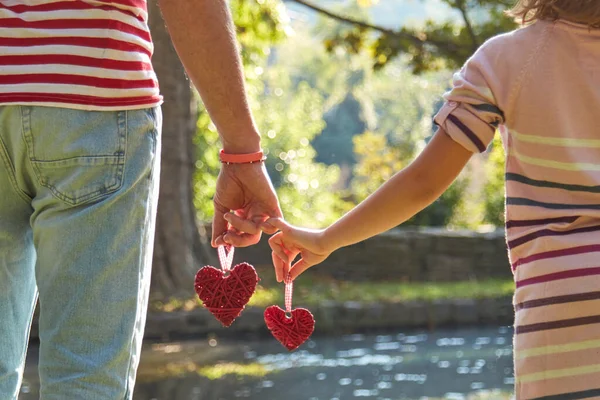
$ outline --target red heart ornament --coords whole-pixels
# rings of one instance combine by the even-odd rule
[[[258,280],[258,276],[253,266],[245,262],[236,265],[226,277],[224,271],[210,266],[205,266],[198,271],[195,278],[195,290],[198,296],[202,301],[205,307],[226,327],[230,326],[235,319],[239,316],[255,291]]]
[[[290,351],[297,348],[307,340],[314,331],[315,321],[313,315],[309,310],[302,308],[295,309],[291,311],[291,318],[285,314],[284,310],[277,306],[270,306],[265,310],[264,315],[265,322],[272,335]]]

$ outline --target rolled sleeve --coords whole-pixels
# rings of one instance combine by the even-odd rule
[[[494,81],[498,79],[497,74],[485,58],[484,52],[480,49],[454,77],[452,89],[443,96],[446,102],[434,118],[434,122],[439,126],[455,141],[470,151],[477,153],[485,152],[488,146],[493,139],[496,130],[499,125],[504,123],[504,114],[498,105],[492,89]]]

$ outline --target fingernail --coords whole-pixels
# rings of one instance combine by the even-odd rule
[[[229,218],[231,218],[229,213],[225,214],[224,214],[223,218],[228,221],[231,219]]]

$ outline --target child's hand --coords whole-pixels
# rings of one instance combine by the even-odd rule
[[[312,230],[294,227],[290,225],[282,219],[278,218],[270,218],[265,223],[278,229],[279,231],[269,239],[277,281],[281,283],[288,274],[292,281],[307,269],[322,262],[331,254],[332,250],[328,250],[324,240],[324,230]],[[301,258],[291,266],[292,262],[299,253]]]

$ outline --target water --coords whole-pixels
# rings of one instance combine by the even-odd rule
[[[267,400],[318,400],[375,399],[380,400],[445,398],[450,399],[510,399],[514,382],[512,364],[512,331],[507,327],[428,332],[395,333],[382,335],[352,335],[333,338],[318,338],[303,345],[300,350],[289,353],[274,340],[227,342],[215,340],[147,345],[143,351],[134,400],[230,400],[234,399]],[[38,399],[38,383],[35,362],[36,349],[32,348],[25,375],[24,384],[20,400]]]

